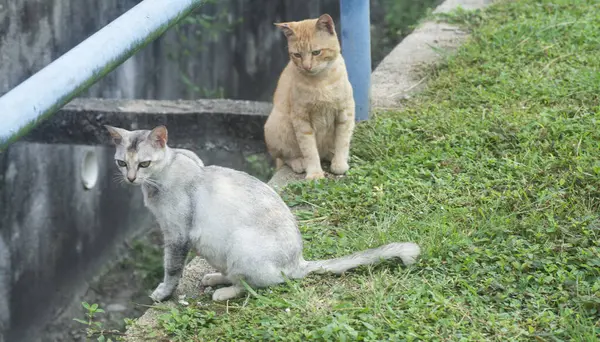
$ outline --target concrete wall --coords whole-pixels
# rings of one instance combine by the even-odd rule
[[[279,75],[288,61],[285,38],[274,26],[272,22],[296,20],[316,17],[323,13],[330,13],[338,23],[339,13],[339,0],[220,0],[215,4],[207,4],[191,17],[199,18],[203,15],[216,15],[218,19],[212,28],[200,27],[191,20],[180,25],[178,30],[173,29],[138,53],[84,94],[84,96],[109,98],[182,99],[202,98],[208,95],[204,90],[223,88],[225,98],[270,101]],[[63,54],[120,15],[137,4],[140,0],[0,0],[0,96]],[[384,34],[383,19],[386,13],[382,0],[371,0],[371,15],[373,26],[372,44],[375,60],[385,45],[394,46]],[[181,80],[183,75],[202,91],[195,91]],[[204,35],[195,35],[198,30]],[[182,37],[188,41],[182,44]],[[402,0],[410,3],[415,0]]]
[[[15,143],[0,155],[0,223],[0,236],[5,242],[3,254],[8,254],[11,268],[0,275],[0,282],[10,294],[8,308],[0,306],[0,317],[8,328],[6,341],[28,341],[34,330],[60,311],[61,304],[70,301],[77,287],[106,260],[107,252],[127,235],[151,224],[152,219],[143,206],[139,189],[120,185],[113,180],[114,169],[113,152],[111,148],[98,146],[51,145],[32,143]],[[97,159],[98,181],[91,189],[84,188],[81,177],[83,159],[86,153],[94,153]]]
[[[4,333],[8,328],[10,321],[9,303],[10,273],[10,256],[7,244],[4,241],[0,234],[0,342],[4,342]]]
[[[231,31],[192,41],[192,56],[185,56],[180,41],[181,34],[191,39],[195,31],[218,32],[217,28],[210,30],[201,28],[193,24],[183,24],[179,33],[172,29],[165,35],[142,50],[89,90],[83,96],[111,98],[163,99],[198,98],[204,94],[192,91],[181,79],[183,73],[200,89],[215,89],[221,86],[225,91],[225,97],[234,99],[267,100],[271,98],[278,76],[288,60],[284,37],[271,23],[283,20],[297,20],[317,16],[324,12],[330,12],[336,19],[339,15],[338,0],[223,0],[213,4],[204,5],[196,15],[207,14],[211,15],[223,11],[228,14],[219,20],[219,25],[224,23]],[[0,0],[0,96],[138,3],[140,0]]]

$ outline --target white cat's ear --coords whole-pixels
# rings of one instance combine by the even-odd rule
[[[317,29],[327,32],[332,35],[335,34],[335,26],[332,17],[328,14],[323,14],[318,18],[316,26],[317,26]]]
[[[274,23],[274,25],[281,29],[285,36],[288,38],[292,37],[295,34],[289,23]]]
[[[112,138],[112,140],[115,145],[119,145],[121,144],[124,137],[125,136],[130,132],[124,129],[106,125],[103,126],[107,129],[110,134]]]
[[[154,146],[158,147],[163,148],[165,147],[168,140],[168,132],[166,127],[162,125],[154,128],[151,132],[149,136],[149,138]]]

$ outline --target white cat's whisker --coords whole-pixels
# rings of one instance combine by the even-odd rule
[[[112,177],[113,182],[114,182],[120,185],[124,184],[125,181],[123,175],[119,172],[115,172]]]
[[[146,183],[155,187],[160,190],[162,190],[164,189],[163,185],[156,180],[149,178],[145,178],[142,183]]]

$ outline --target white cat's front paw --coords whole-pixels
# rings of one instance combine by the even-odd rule
[[[346,160],[338,160],[334,159],[331,164],[330,168],[332,173],[339,175],[343,175],[344,174],[348,171],[349,167],[349,165]]]
[[[161,302],[170,297],[174,289],[174,288],[169,289],[164,283],[160,283],[150,296],[151,299],[156,302]]]
[[[303,173],[305,170],[304,162],[301,157],[288,162],[289,165],[295,173]]]

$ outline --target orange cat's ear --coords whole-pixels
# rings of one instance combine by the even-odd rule
[[[331,16],[327,14],[323,14],[318,18],[317,23],[316,25],[318,29],[329,33],[330,34],[335,34],[335,26],[333,20]]]
[[[288,23],[274,23],[275,26],[279,27],[287,38],[289,38],[293,36],[294,34],[294,32]]]

